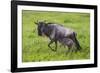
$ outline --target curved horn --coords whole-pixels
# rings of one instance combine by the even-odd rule
[[[36,23],[34,24],[38,25],[38,20],[33,22]]]

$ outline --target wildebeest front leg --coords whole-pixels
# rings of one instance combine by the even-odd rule
[[[56,51],[53,49],[52,49],[50,45],[55,41],[53,40],[51,40],[48,45],[48,46],[52,51]]]
[[[57,51],[57,41],[55,41],[55,51]]]

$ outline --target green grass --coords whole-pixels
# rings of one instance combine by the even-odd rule
[[[76,60],[89,59],[90,57],[90,14],[88,13],[73,13],[69,12],[71,13],[65,12],[67,13],[59,12],[49,12],[35,11],[31,11],[23,10],[22,13],[22,23],[23,27],[22,32],[22,61],[25,62],[30,62],[47,61],[54,61],[71,60]],[[63,25],[66,27],[68,27],[76,31],[77,33],[77,37],[79,41],[82,48],[82,52],[70,53],[66,55],[67,48],[61,47],[58,45],[58,47],[57,52],[53,52],[49,47],[48,49],[48,44],[50,40],[46,37],[42,37],[38,36],[37,31],[37,25],[34,24],[35,20],[36,21],[39,20],[46,20],[51,22],[55,22]],[[54,44],[52,46],[54,49]]]

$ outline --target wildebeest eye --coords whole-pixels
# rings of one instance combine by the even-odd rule
[[[39,24],[37,22],[33,22],[37,25]]]

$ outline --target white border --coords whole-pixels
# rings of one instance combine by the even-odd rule
[[[18,27],[18,34],[17,32],[18,36],[17,40],[18,38],[18,44],[17,42],[18,46],[18,48],[17,52],[18,50],[17,55],[18,55],[17,60],[18,63],[17,64],[18,68],[31,67],[35,67],[46,66],[50,66],[65,65],[69,65],[84,64],[91,64],[92,63],[93,65],[94,61],[94,10],[90,9],[82,9],[68,8],[64,8],[50,7],[46,7],[40,6],[42,7],[38,6],[27,6],[19,5],[18,7],[18,11],[17,14],[18,12],[17,16],[18,14],[18,19],[17,20],[18,24],[17,29]],[[77,60],[63,61],[56,61],[42,62],[36,62],[22,63],[22,12],[23,8],[25,10],[31,10],[46,11],[53,11],[68,12],[79,12],[86,13],[90,13],[90,37],[91,35],[90,40],[90,49],[91,47],[90,54],[90,59],[86,60]]]

